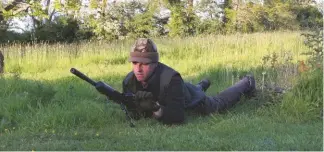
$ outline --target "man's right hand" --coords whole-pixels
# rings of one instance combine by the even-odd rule
[[[154,102],[153,94],[151,92],[143,91],[139,91],[135,93],[135,102],[138,104],[139,108],[143,110],[144,111],[150,111],[154,112],[158,110],[159,110],[160,106],[159,105],[155,100]]]

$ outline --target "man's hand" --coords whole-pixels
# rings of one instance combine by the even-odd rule
[[[144,111],[150,111],[154,112],[160,109],[160,108],[159,104],[155,101],[154,102],[153,94],[150,92],[142,91],[138,91],[137,93],[136,91],[135,97],[135,101],[138,105],[140,109],[142,109]]]

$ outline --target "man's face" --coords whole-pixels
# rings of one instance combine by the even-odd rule
[[[157,65],[157,63],[144,63],[136,62],[132,62],[133,67],[133,71],[138,81],[142,82],[146,81],[146,80],[152,73],[156,67]]]

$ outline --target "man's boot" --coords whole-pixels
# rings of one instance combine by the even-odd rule
[[[248,90],[244,93],[247,97],[255,97],[256,95],[256,83],[253,75],[246,75],[245,78],[247,78],[249,83],[249,86]]]
[[[201,89],[201,90],[205,92],[209,87],[211,83],[208,79],[204,79],[200,81],[196,86]]]

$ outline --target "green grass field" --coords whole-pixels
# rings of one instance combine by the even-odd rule
[[[135,122],[136,128],[131,128],[122,110],[116,104],[107,102],[93,87],[70,73],[69,68],[74,67],[96,80],[104,81],[120,91],[123,78],[131,69],[131,64],[127,62],[129,51],[133,40],[108,43],[102,42],[88,42],[76,44],[38,44],[25,46],[18,44],[0,47],[5,56],[5,73],[0,78],[0,150],[108,150],[288,150],[323,150],[323,123],[322,119],[323,89],[323,76],[322,71],[315,71],[302,73],[298,72],[298,61],[306,61],[307,56],[301,54],[310,50],[304,44],[299,32],[277,32],[271,33],[242,34],[222,36],[212,36],[181,38],[162,38],[154,39],[160,52],[160,61],[172,67],[181,73],[185,80],[196,84],[200,79],[208,77],[213,83],[206,94],[214,95],[239,80],[239,77],[247,73],[251,73],[255,75],[257,83],[258,93],[257,97],[250,99],[242,99],[235,107],[224,113],[207,116],[201,116],[188,112],[186,124],[177,126],[166,126],[152,119],[142,119]],[[264,86],[278,86],[286,89],[286,94],[277,94]]]

